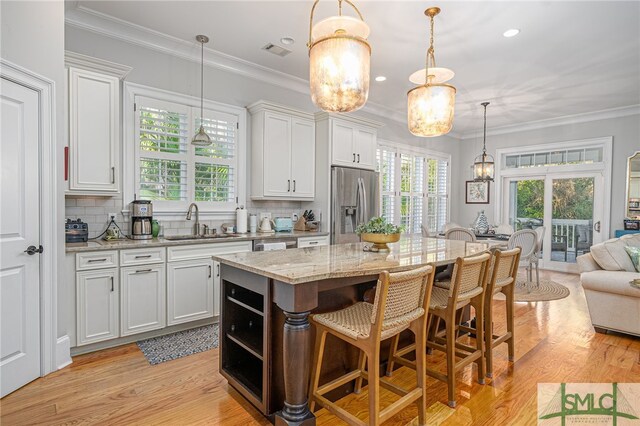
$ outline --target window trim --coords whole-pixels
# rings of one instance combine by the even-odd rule
[[[451,155],[446,153],[441,152],[406,144],[398,143],[378,138],[377,149],[385,149],[395,151],[396,155],[395,158],[399,158],[401,153],[447,162],[447,175],[446,196],[447,200],[446,219],[447,224],[450,220],[452,198],[451,191]],[[400,182],[401,167],[396,167],[394,181]],[[380,185],[380,214],[382,214],[382,188]],[[423,212],[423,224],[427,214],[427,204],[424,205]],[[428,170],[425,167],[425,178]],[[424,200],[428,200],[428,195],[426,195]],[[396,208],[400,208],[399,204]],[[438,198],[440,195],[436,195]]]
[[[134,106],[136,96],[149,98],[164,102],[170,102],[179,104],[189,107],[200,107],[200,98],[129,82],[125,82],[123,90],[123,137],[124,145],[122,162],[123,168],[122,213],[129,214],[129,206],[134,197],[136,190],[136,165],[137,161],[136,150],[136,126],[137,116]],[[203,108],[236,116],[238,120],[237,177],[236,191],[237,201],[234,205],[246,205],[247,197],[247,110],[243,107],[239,107],[205,99]],[[176,202],[175,206],[167,208],[159,203],[157,208],[154,204],[154,216],[161,217],[166,220],[183,220],[188,206],[193,200],[188,200],[184,202]],[[226,220],[235,218],[235,208],[225,207],[212,207],[203,202],[199,209],[200,218]]]

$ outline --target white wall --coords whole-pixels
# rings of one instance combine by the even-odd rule
[[[640,115],[623,117],[550,127],[541,129],[491,136],[487,136],[487,152],[495,156],[496,149],[585,139],[609,136],[613,136],[613,166],[610,198],[605,193],[605,201],[611,212],[611,224],[610,235],[613,236],[615,229],[623,229],[624,210],[625,206],[626,168],[627,157],[640,149]],[[458,224],[465,225],[472,223],[475,219],[479,210],[485,210],[490,222],[493,220],[494,210],[495,193],[491,193],[491,204],[482,206],[465,204],[464,182],[470,178],[470,167],[482,148],[482,135],[477,139],[466,139],[461,142],[459,162],[461,173],[456,175],[458,182],[454,179],[454,184],[460,188],[459,193],[453,204],[453,217]],[[495,186],[492,182],[491,187],[492,192]]]
[[[57,158],[58,170],[63,170],[64,122],[64,3],[60,1],[4,1],[0,3],[1,38],[0,56],[5,59],[49,79],[55,82],[55,108],[57,147]],[[58,296],[58,337],[65,336],[66,330],[65,299]],[[50,212],[60,218],[64,217],[63,175],[59,175],[58,185],[58,212]],[[64,253],[64,231],[61,225],[58,230],[59,248],[58,246],[59,265],[63,265]],[[57,281],[59,295],[67,294],[63,268],[59,267]]]

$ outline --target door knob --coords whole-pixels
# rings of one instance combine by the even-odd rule
[[[42,245],[40,245],[37,247],[32,245],[28,247],[24,252],[30,255],[38,254],[43,253],[44,250]]]

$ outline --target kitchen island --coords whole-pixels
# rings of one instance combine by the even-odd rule
[[[366,290],[374,286],[380,271],[400,272],[428,264],[436,266],[453,263],[457,257],[469,256],[488,250],[488,244],[411,236],[391,245],[391,251],[379,253],[364,251],[365,243],[348,244],[267,252],[241,253],[214,257],[222,264],[221,272],[220,371],[241,394],[268,416],[273,415],[275,424],[290,425],[314,425],[316,419],[309,409],[307,399],[312,347],[312,333],[308,319],[309,314],[340,309],[362,298]],[[357,353],[336,341],[331,350],[334,356],[333,371],[325,372],[328,379],[339,376],[357,360]]]

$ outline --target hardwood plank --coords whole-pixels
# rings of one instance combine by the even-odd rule
[[[153,366],[149,365],[135,344],[119,347],[76,357],[71,365],[44,378],[39,379],[0,400],[0,421],[2,425],[116,424],[139,425],[270,425],[267,420],[226,383],[225,379],[218,373],[218,349],[212,350]],[[568,298],[552,302],[518,303],[515,310],[516,361],[513,365],[507,361],[507,345],[501,345],[494,351],[494,377],[484,385],[478,385],[474,365],[470,365],[460,372],[457,387],[458,408],[448,408],[446,384],[428,377],[427,407],[429,423],[447,425],[536,425],[537,383],[556,382],[640,382],[640,339],[618,333],[596,334],[591,326],[585,299],[577,275],[543,271],[541,276],[569,286],[571,293]],[[348,395],[338,403],[362,419],[367,419],[368,395],[366,386],[360,395]],[[415,371],[403,367],[394,372],[391,382],[408,388],[415,384]],[[389,425],[413,424],[418,408],[413,404],[384,424]],[[506,325],[503,301],[494,300],[495,308],[494,328],[501,333]],[[316,412],[318,426],[335,426],[345,424],[322,409]],[[445,369],[444,356],[436,352],[426,358],[430,368]],[[398,395],[381,388],[382,407],[398,399]]]

